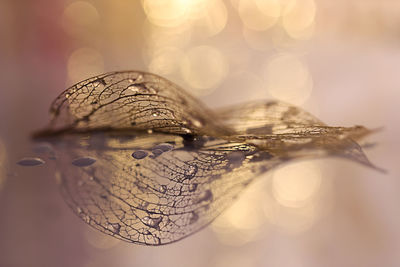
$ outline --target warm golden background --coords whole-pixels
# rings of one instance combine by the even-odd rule
[[[400,106],[400,0],[144,0],[32,1],[0,0],[0,266],[105,266],[192,266],[239,267],[247,266],[312,267],[400,266]],[[259,178],[231,208],[206,229],[178,243],[157,248],[138,246],[117,241],[91,229],[75,216],[63,202],[54,183],[52,165],[33,168],[18,167],[15,162],[22,157],[32,155],[28,136],[31,131],[45,125],[49,103],[66,87],[82,79],[105,72],[126,69],[147,70],[161,75],[177,83],[212,107],[259,99],[277,98],[303,107],[329,124],[349,126],[359,123],[371,128],[383,126],[385,130],[369,138],[379,144],[366,152],[372,161],[390,172],[386,175],[339,159],[316,160],[292,164]]]

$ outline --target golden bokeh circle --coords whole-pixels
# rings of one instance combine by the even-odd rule
[[[263,4],[257,3],[261,1],[251,0],[240,0],[238,5],[238,9],[239,15],[244,25],[250,29],[258,31],[263,31],[273,26],[278,20],[280,12],[280,6],[274,4],[275,0],[264,0],[267,2]]]
[[[192,93],[196,95],[204,95],[209,93],[221,83],[227,74],[229,68],[227,60],[221,52],[212,46],[198,46],[190,49],[181,60],[180,68],[182,77],[189,86],[193,89]]]
[[[311,75],[307,66],[300,57],[289,53],[281,53],[276,55],[267,61],[263,71],[267,89],[272,96],[283,101],[298,105],[302,105],[309,97],[312,91],[313,83]]]
[[[67,67],[68,71],[68,77],[71,82],[75,83],[85,79],[92,76],[100,74],[104,72],[104,65],[103,56],[96,50],[92,48],[87,47],[83,47],[75,50],[71,54],[68,59]]]

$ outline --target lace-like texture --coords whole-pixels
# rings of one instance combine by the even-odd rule
[[[75,213],[92,227],[121,240],[144,245],[162,245],[177,241],[188,236],[206,226],[228,207],[234,198],[258,176],[282,164],[295,159],[335,156],[346,158],[374,168],[364,154],[357,140],[371,132],[362,126],[348,127],[333,127],[327,126],[308,113],[296,107],[276,101],[250,103],[218,110],[212,111],[170,81],[153,74],[134,71],[125,71],[104,74],[83,81],[71,87],[58,96],[51,106],[52,120],[48,128],[34,135],[35,139],[46,140],[52,144],[57,158],[57,176],[63,197]]]

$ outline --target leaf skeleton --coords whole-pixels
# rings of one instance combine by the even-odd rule
[[[52,117],[49,126],[33,135],[34,140],[51,143],[57,165],[57,177],[63,198],[75,213],[88,224],[98,230],[121,240],[137,244],[157,246],[178,241],[202,229],[215,219],[258,176],[292,160],[332,156],[345,158],[376,169],[366,157],[357,141],[373,132],[361,126],[347,127],[330,127],[302,109],[279,101],[257,101],[211,111],[199,101],[170,81],[154,74],[137,71],[119,71],[99,75],[77,83],[60,94],[51,105],[50,112]]]

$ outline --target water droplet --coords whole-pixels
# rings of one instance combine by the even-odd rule
[[[201,122],[199,120],[193,119],[192,121],[191,119],[191,124],[196,127],[199,128],[203,126]]]
[[[156,157],[162,154],[163,152],[163,150],[159,149],[153,149],[152,152],[155,157]]]
[[[213,195],[211,191],[212,190],[205,190],[207,191],[203,191],[199,196],[199,197],[196,202],[197,203],[209,201],[211,201],[213,197]]]
[[[108,225],[108,229],[115,234],[119,234],[121,226],[119,223],[109,223]]]
[[[153,130],[152,129],[148,129],[147,132],[148,134],[152,134],[153,132]]]
[[[144,217],[142,221],[143,221],[144,224],[150,227],[157,229],[159,229],[159,225],[162,220],[162,217],[161,216],[156,218],[152,218],[148,216],[147,216],[145,217]]]
[[[189,192],[193,192],[196,191],[198,184],[196,183],[192,183],[194,184],[190,184],[188,187]]]
[[[134,85],[130,85],[128,88],[129,92],[134,93],[135,94],[139,92],[139,88],[138,87]]]
[[[191,132],[191,130],[187,128],[182,128],[183,132],[187,134],[190,134]]]
[[[165,185],[161,185],[159,189],[159,190],[161,193],[165,193],[167,190],[167,186]]]
[[[241,165],[245,158],[245,154],[243,152],[239,151],[235,151],[230,153],[226,156],[226,157],[230,165],[234,167],[239,167]]]
[[[258,152],[257,154],[253,154],[255,155],[251,158],[250,162],[257,162],[261,161],[268,160],[274,157],[275,156],[266,151],[261,151],[263,152]],[[249,159],[249,156],[248,157]]]
[[[152,115],[153,117],[157,117],[159,115],[157,113],[153,113]]]
[[[148,154],[149,153],[143,150],[136,150],[138,151],[135,151],[132,153],[132,157],[136,159],[141,159],[145,158]]]
[[[35,158],[25,157],[27,158],[23,158],[16,163],[22,166],[37,166],[42,165],[46,162],[45,161],[39,158]]]
[[[138,208],[143,210],[147,209],[147,208],[150,203],[145,201],[141,201],[140,203],[139,201]]]
[[[96,159],[89,157],[82,157],[80,158],[74,159],[72,162],[73,165],[80,167],[84,167],[89,166],[95,163],[96,161]]]
[[[163,144],[159,144],[153,148],[153,150],[155,149],[159,149],[163,151],[163,152],[167,152],[173,149],[174,148],[173,145],[166,143],[161,143]]]
[[[104,78],[97,78],[96,81],[98,84],[102,84],[103,86],[107,85],[106,80],[105,82]]]
[[[196,212],[192,212],[191,215],[190,220],[189,218],[189,223],[192,224],[196,222],[197,220],[198,222],[199,217],[197,213]]]
[[[82,218],[85,222],[89,224],[90,222],[90,217],[88,215],[84,214],[83,216],[82,214]]]
[[[52,160],[56,160],[57,158],[57,157],[54,152],[55,151],[51,151],[50,153],[49,151],[48,159]]]
[[[186,170],[185,171],[185,178],[190,180],[191,179],[197,174],[198,169],[197,165],[188,165]]]
[[[188,149],[197,149],[203,147],[204,143],[207,141],[206,138],[197,136],[189,135],[184,135],[182,136],[183,140],[183,145]]]
[[[33,147],[33,151],[36,153],[48,153],[53,152],[53,148],[52,148],[51,144],[44,142],[43,143],[39,143],[37,144]]]

